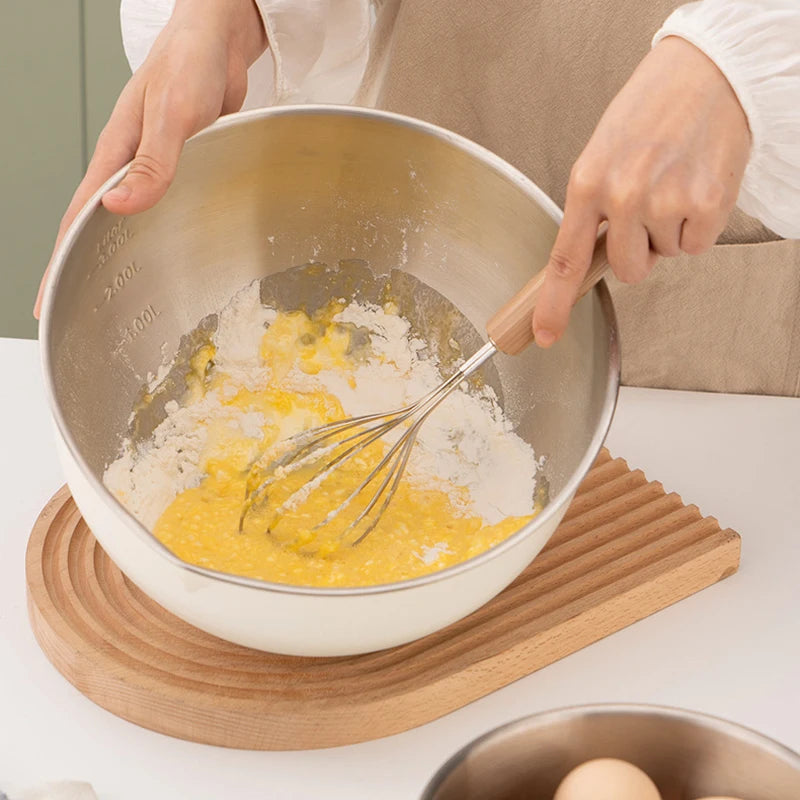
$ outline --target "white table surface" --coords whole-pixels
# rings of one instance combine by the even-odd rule
[[[68,779],[91,781],[101,800],[184,798],[395,800],[417,798],[428,778],[449,755],[474,737],[502,723],[544,709],[591,702],[647,702],[691,708],[747,724],[800,751],[800,400],[624,389],[607,444],[610,449],[721,521],[743,534],[742,566],[737,575],[433,723],[390,738],[338,749],[277,753],[233,751],[175,740],[125,722],[91,703],[61,677],[40,651],[29,628],[25,606],[24,554],[28,533],[40,508],[64,480],[56,458],[40,379],[37,343],[0,339],[0,493],[0,789],[8,793],[46,781]]]

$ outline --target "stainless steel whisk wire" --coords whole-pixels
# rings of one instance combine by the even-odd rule
[[[400,425],[407,423],[407,427],[353,492],[310,530],[315,532],[333,520],[385,471],[380,484],[363,510],[346,526],[339,536],[342,541],[360,526],[377,507],[377,512],[351,544],[358,545],[374,529],[396,492],[408,462],[421,425],[452,391],[499,351],[512,356],[522,352],[533,340],[531,316],[545,279],[545,270],[541,270],[487,322],[488,341],[437,387],[415,402],[395,411],[365,415],[327,424],[287,439],[281,446],[295,446],[262,468],[260,459],[251,468],[250,477],[266,475],[252,491],[247,489],[238,529],[243,533],[245,520],[255,504],[268,495],[268,488],[287,474],[342,447],[346,448],[320,469],[312,479],[296,490],[272,512],[272,522],[298,503],[325,480],[331,472]],[[597,240],[590,265],[576,296],[581,297],[599,281],[608,269],[604,231]],[[354,429],[360,429],[331,444],[331,439]],[[266,533],[273,534],[271,523]]]
[[[420,428],[434,410],[464,381],[470,377],[498,351],[496,345],[490,340],[460,366],[450,377],[412,404],[392,412],[370,414],[330,423],[296,435],[297,446],[275,462],[267,478],[248,494],[240,517],[239,532],[243,530],[244,521],[251,508],[271,485],[282,478],[286,473],[322,456],[336,447],[341,447],[353,442],[347,449],[331,460],[311,482],[318,487],[333,470],[409,419],[416,418],[357,487],[320,522],[311,529],[313,533],[328,524],[345,509],[386,469],[386,475],[366,506],[341,534],[341,538],[358,527],[367,517],[383,497],[383,502],[372,520],[365,529],[351,544],[356,545],[362,542],[376,526],[397,490],[407,465]],[[290,508],[298,496],[307,493],[307,484],[291,494],[273,513],[273,520]],[[354,428],[365,428],[331,445],[324,445],[329,439]]]

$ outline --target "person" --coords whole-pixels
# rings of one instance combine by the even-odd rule
[[[174,0],[122,0],[123,43],[135,73],[122,92],[59,229],[58,242],[80,208],[108,177],[132,159],[126,178],[101,200],[115,214],[135,214],[157,203],[171,182],[184,141],[225,113],[268,103],[345,102],[376,106],[426,119],[477,140],[520,168],[564,208],[564,217],[547,265],[547,277],[532,322],[538,345],[548,348],[563,334],[580,280],[587,267],[600,223],[607,223],[608,258],[615,277],[609,281],[623,336],[623,382],[665,388],[800,395],[800,214],[800,4],[795,0],[707,0],[681,5],[671,0],[601,0],[583,4],[562,0],[290,0]],[[659,256],[669,261],[654,271]]]

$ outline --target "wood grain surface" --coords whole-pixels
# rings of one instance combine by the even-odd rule
[[[245,749],[307,749],[343,745],[397,733],[438,718],[734,573],[739,563],[740,537],[697,510],[603,450],[548,546],[508,589],[472,615],[428,637],[394,649],[346,658],[297,658],[263,653],[222,641],[179,620],[137,589],[110,561],[85,524],[65,486],[44,508],[32,531],[26,557],[29,615],[37,641],[56,668],[88,698],[119,716],[150,729],[192,741]]]

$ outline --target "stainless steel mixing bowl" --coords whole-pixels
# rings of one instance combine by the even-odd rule
[[[119,182],[124,171],[109,181],[79,215],[57,252],[44,301],[41,326],[43,369],[62,462],[75,500],[101,545],[129,578],[164,607],[194,625],[226,639],[257,648],[298,655],[343,655],[380,649],[418,638],[470,613],[507,586],[545,545],[599,450],[610,423],[617,394],[619,367],[615,321],[608,293],[602,286],[577,304],[566,338],[548,353],[532,347],[521,356],[496,360],[506,408],[521,434],[546,456],[551,503],[537,519],[490,552],[439,573],[401,583],[349,590],[283,586],[227,575],[188,565],[173,556],[118,503],[102,484],[103,468],[118,455],[132,409],[147,375],[175,353],[181,337],[251,280],[311,261],[333,264],[348,258],[364,259],[379,275],[399,266],[450,299],[481,332],[491,314],[545,264],[560,220],[560,210],[527,178],[485,149],[439,128],[396,115],[343,107],[282,107],[228,116],[187,142],[173,186],[156,208],[131,218],[114,217],[99,204],[100,194]]]
[[[703,797],[733,797],[745,800],[797,800],[800,796],[800,755],[764,736],[730,722],[688,711],[644,705],[602,705],[569,708],[538,714],[497,729],[475,740],[453,756],[436,774],[423,793],[421,800],[551,800],[560,781],[577,765],[593,758],[611,757],[626,760],[640,767],[656,782],[663,800],[696,800]]]

